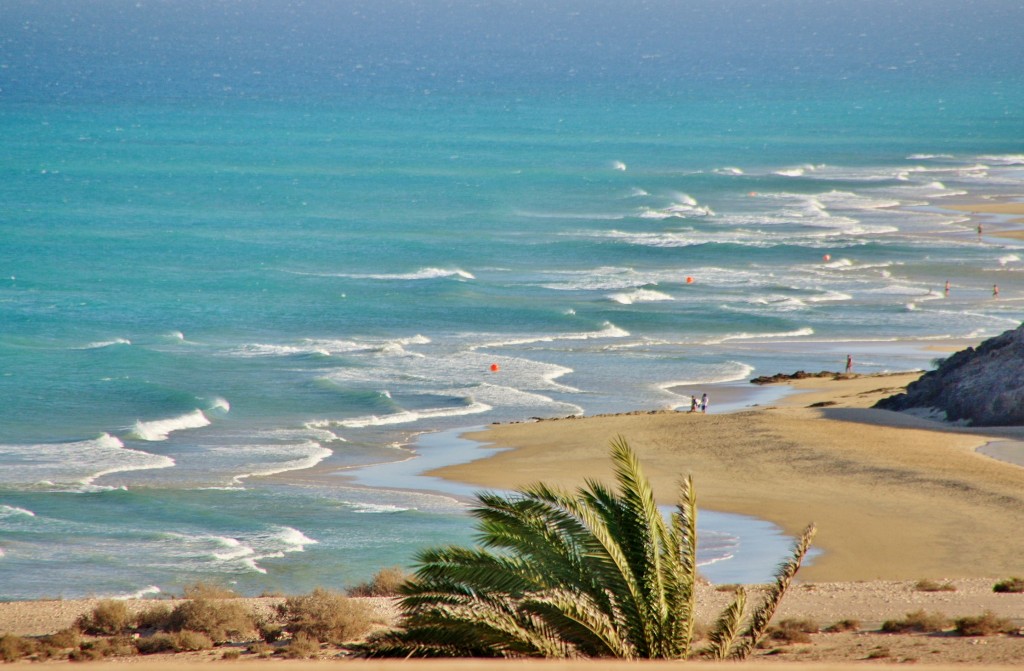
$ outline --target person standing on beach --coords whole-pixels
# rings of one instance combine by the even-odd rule
[[[846,374],[851,374],[853,365],[852,355],[848,354],[846,360],[846,368],[845,370]]]
[[[691,395],[691,405],[690,412],[696,412],[698,408],[698,401],[694,395]]]
[[[997,284],[993,284],[993,298],[997,298],[999,295],[999,288]]]
[[[948,298],[950,291],[950,285],[951,287],[949,280],[946,280],[945,285],[945,294]]]
[[[701,400],[700,405],[701,413],[706,413],[708,405],[708,394],[704,393]]]

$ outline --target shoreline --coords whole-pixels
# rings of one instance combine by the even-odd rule
[[[489,488],[511,489],[539,480],[572,488],[588,476],[607,480],[606,445],[615,434],[624,434],[639,454],[661,503],[671,503],[675,481],[686,472],[694,474],[701,508],[765,519],[794,536],[807,522],[815,521],[820,529],[815,544],[823,553],[801,571],[801,578],[813,581],[988,577],[1018,570],[1024,540],[1004,538],[1024,512],[1024,468],[983,455],[978,448],[1022,434],[1023,430],[955,427],[897,413],[869,409],[876,399],[890,395],[921,375],[856,376],[838,380],[809,379],[787,384],[793,391],[775,404],[732,413],[703,415],[680,412],[639,413],[492,426],[464,436],[504,450],[483,459],[432,470],[427,474]],[[943,519],[934,519],[936,509],[944,509]]]

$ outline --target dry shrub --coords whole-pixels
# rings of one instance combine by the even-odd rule
[[[174,631],[183,631],[202,632],[218,643],[240,640],[250,640],[256,636],[256,623],[250,610],[241,602],[233,600],[215,600],[204,598],[199,598],[179,604],[169,615],[167,629]]]
[[[37,643],[34,639],[10,634],[5,634],[0,637],[0,660],[7,662],[13,662],[35,653],[37,649]]]
[[[134,626],[134,620],[130,614],[126,603],[122,600],[105,599],[99,602],[90,613],[84,614],[77,619],[77,625],[83,632],[93,635],[116,635],[124,633]]]
[[[818,633],[819,629],[817,623],[809,619],[788,618],[782,620],[776,625],[771,626],[768,630],[768,635],[772,640],[781,642],[785,644],[802,643],[811,643],[810,633]]]
[[[54,650],[63,650],[77,648],[80,644],[81,640],[80,631],[76,628],[66,628],[55,633],[44,636],[39,639],[39,644]]]
[[[258,641],[247,646],[246,651],[248,653],[256,655],[260,658],[268,658],[273,652],[273,647],[267,643],[262,641]]]
[[[184,630],[179,632],[167,633],[160,633],[138,639],[134,642],[138,652],[144,655],[163,653],[207,650],[212,648],[214,644],[211,638],[204,633],[193,631]]]
[[[300,634],[305,634],[320,642],[339,644],[359,638],[369,631],[372,621],[369,607],[365,604],[335,592],[317,588],[309,595],[297,597],[290,597],[278,608],[281,615],[286,618],[289,630],[296,637]]]
[[[171,617],[172,611],[169,606],[163,604],[159,604],[143,610],[136,617],[136,624],[137,628],[142,630],[165,631],[171,628]]]
[[[880,630],[887,633],[900,633],[913,632],[930,633],[939,632],[949,627],[952,622],[942,613],[929,614],[922,609],[907,614],[903,620],[886,620]]]
[[[238,660],[241,656],[242,651],[236,648],[235,649],[225,650],[221,655],[221,660],[227,661],[231,661]]]
[[[411,577],[402,567],[384,567],[374,575],[369,582],[358,584],[347,591],[348,595],[354,597],[386,597],[398,595],[401,586],[410,580]]]
[[[279,649],[278,653],[283,656],[289,659],[307,659],[315,657],[320,653],[320,642],[315,638],[303,632],[298,632],[287,645]]]
[[[1024,579],[1017,577],[1012,577],[1010,578],[996,583],[993,587],[993,591],[999,593],[1019,593],[1024,592]]]
[[[955,620],[955,633],[960,636],[987,636],[1002,633],[1013,633],[1017,629],[1009,619],[996,616],[993,612],[987,611],[979,616],[959,618]]]
[[[865,659],[882,659],[887,658],[891,656],[890,650],[886,647],[882,646],[878,646],[870,651],[867,655]]]
[[[915,584],[914,588],[916,591],[927,592],[951,592],[956,591],[957,587],[948,581],[940,583],[929,579],[921,579]]]
[[[836,622],[823,629],[824,632],[831,633],[839,633],[860,630],[861,624],[859,620],[847,618]]]
[[[137,653],[135,642],[126,636],[115,636],[81,643],[78,650],[73,651],[68,655],[70,661],[88,661],[112,657],[121,657],[133,655]]]

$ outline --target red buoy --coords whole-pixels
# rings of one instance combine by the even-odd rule
[[[689,284],[693,283],[693,277],[689,276],[686,279],[686,283]]]
[[[493,372],[497,372],[501,369],[497,363],[492,363],[490,366],[490,370]]]
[[[824,255],[823,256],[823,261],[828,262],[832,259],[831,258],[830,254],[826,254]]]

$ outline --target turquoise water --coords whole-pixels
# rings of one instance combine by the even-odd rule
[[[245,593],[350,586],[383,565],[408,564],[418,547],[472,539],[461,494],[375,484],[301,474],[312,465],[341,469],[404,458],[416,435],[526,418],[679,406],[702,385],[803,368],[838,370],[852,351],[860,373],[930,367],[933,355],[908,341],[985,337],[1020,324],[1022,257],[1015,242],[985,236],[945,203],[1024,195],[1024,50],[1014,33],[1024,17],[1012,3],[902,5],[779,2],[770,13],[741,2],[643,5],[517,3],[482,9],[456,3],[37,3],[14,1],[0,12],[0,599],[169,592],[197,579],[229,582]],[[736,554],[737,533],[711,529],[710,560]],[[763,569],[745,569],[727,581],[763,579]]]

